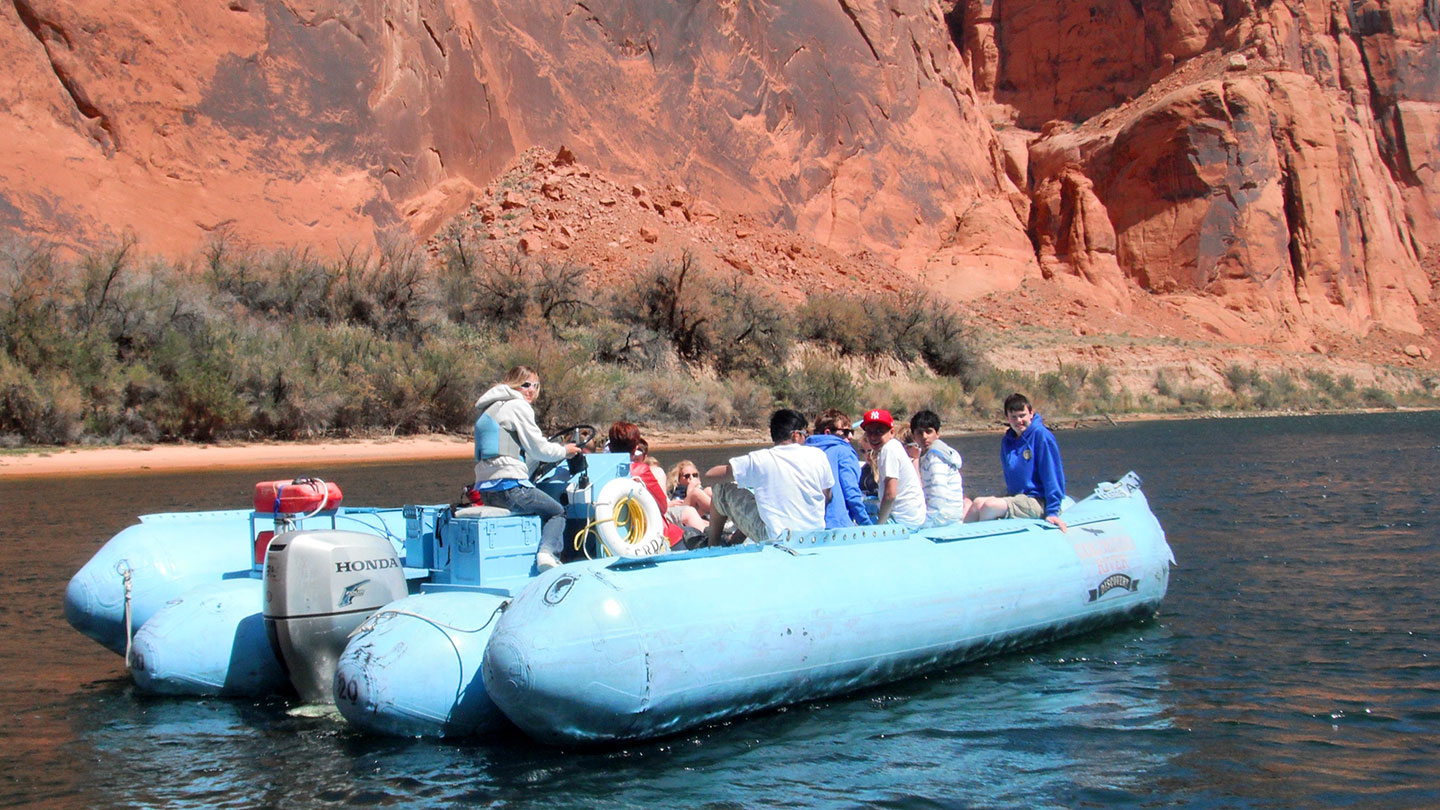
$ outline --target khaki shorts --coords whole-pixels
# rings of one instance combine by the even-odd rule
[[[1020,518],[1043,519],[1045,515],[1044,505],[1034,497],[1022,494],[1005,497],[1001,499],[1007,506],[1006,518]]]
[[[722,482],[712,487],[712,520],[717,512],[729,518],[737,529],[756,542],[767,542],[771,539],[768,530],[760,516],[753,492],[730,482]]]

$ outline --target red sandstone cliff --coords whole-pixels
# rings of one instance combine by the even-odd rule
[[[1288,339],[1303,345],[1313,332],[1364,334],[1376,323],[1404,333],[1421,333],[1421,310],[1430,306],[1430,282],[1420,265],[1425,245],[1440,240],[1440,36],[1440,8],[1431,0],[1350,3],[1306,2],[1087,3],[1051,2],[986,3],[973,0],[951,14],[991,117],[1002,127],[1044,128],[1041,136],[1007,140],[1033,201],[1030,226],[1046,276],[1079,278],[1122,299],[1122,277],[1151,292],[1200,292],[1212,330],[1228,336],[1243,334],[1245,325],[1280,325]]]
[[[1440,9],[1433,0],[1352,3],[1120,0],[714,2],[425,0],[406,4],[236,1],[159,10],[138,2],[16,0],[0,5],[0,39],[11,69],[0,96],[0,225],[80,246],[130,232],[148,249],[183,254],[220,227],[256,242],[304,243],[326,251],[406,232],[426,236],[468,205],[526,147],[568,145],[584,163],[620,182],[675,189],[714,208],[785,230],[833,255],[889,264],[899,284],[915,278],[959,300],[1046,280],[1053,293],[1120,313],[1151,311],[1138,303],[1159,297],[1178,302],[1212,334],[1305,347],[1385,329],[1417,335],[1435,313],[1422,255],[1440,236]],[[757,258],[748,270],[764,277],[782,270]]]

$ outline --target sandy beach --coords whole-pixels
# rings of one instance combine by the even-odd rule
[[[146,445],[111,447],[35,448],[0,453],[0,479],[11,478],[92,475],[115,475],[194,470],[263,468],[281,464],[331,464],[460,459],[471,458],[473,445],[469,436],[424,435],[418,436],[300,442]],[[684,447],[742,445],[765,443],[762,432],[734,430],[669,434],[662,432],[646,433],[653,451]]]

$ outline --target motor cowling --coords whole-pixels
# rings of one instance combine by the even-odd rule
[[[332,684],[338,658],[344,650],[349,634],[377,609],[408,594],[404,570],[389,540],[375,535],[338,530],[284,532],[272,540],[265,555],[263,611],[266,629],[295,689],[306,703],[334,703]]]

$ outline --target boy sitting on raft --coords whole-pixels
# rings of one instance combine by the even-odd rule
[[[1004,401],[1004,413],[1009,426],[1002,440],[1001,459],[1008,495],[1004,497],[990,496],[975,498],[965,516],[965,522],[1003,518],[1023,518],[1042,519],[1055,525],[1063,532],[1068,530],[1059,514],[1065,494],[1065,478],[1058,443],[1024,395],[1015,392]]]

